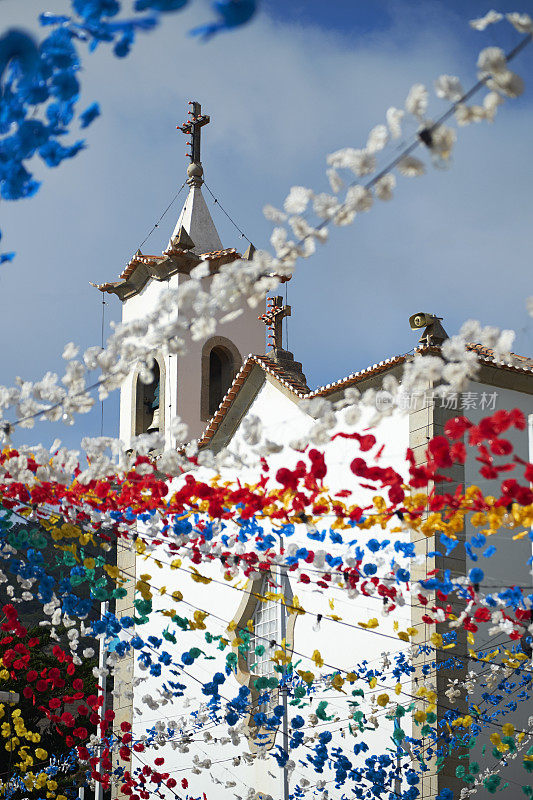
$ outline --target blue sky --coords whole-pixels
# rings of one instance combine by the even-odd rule
[[[271,229],[260,211],[267,201],[279,206],[293,184],[327,192],[325,155],[343,146],[363,147],[369,130],[383,119],[389,105],[401,106],[412,83],[431,84],[442,73],[457,74],[466,87],[475,81],[477,52],[486,45],[512,46],[520,36],[503,23],[482,34],[470,30],[467,21],[492,7],[477,0],[426,0],[422,3],[386,0],[358,4],[347,0],[264,0],[253,24],[203,45],[189,38],[187,30],[211,17],[207,2],[195,0],[186,11],[169,16],[158,30],[139,38],[129,58],[119,62],[103,48],[84,58],[82,107],[98,99],[103,114],[86,133],[88,149],[55,171],[35,166],[44,184],[35,199],[1,206],[4,249],[17,250],[17,259],[0,272],[2,352],[0,382],[10,385],[17,374],[33,380],[49,369],[60,370],[63,344],[71,339],[86,346],[100,342],[101,297],[88,283],[115,279],[186,177],[185,144],[174,127],[185,119],[188,99],[198,99],[213,120],[204,136],[203,159],[207,184],[257,247],[266,246]],[[533,239],[531,216],[533,94],[528,82],[533,62],[532,46],[514,64],[527,83],[524,97],[506,104],[494,123],[463,128],[449,170],[430,170],[422,179],[399,179],[395,199],[359,217],[349,228],[333,229],[328,244],[300,266],[287,291],[294,312],[289,322],[289,347],[303,364],[311,386],[316,386],[413,347],[417,341],[406,320],[419,309],[440,314],[450,334],[467,318],[518,330],[516,351],[533,353],[532,327],[523,305],[533,291],[530,280]],[[2,25],[30,27],[44,6],[34,0],[2,0]],[[177,202],[145,246],[144,252],[158,253],[164,247],[181,208]],[[100,432],[99,414],[94,412],[60,435],[70,444]],[[224,245],[243,248],[238,234],[215,206],[212,212]],[[118,424],[116,401],[106,402],[105,433],[116,435]],[[27,437],[49,443],[58,431],[42,423]],[[111,297],[106,320],[120,318],[120,303]],[[58,0],[46,10],[64,11],[67,0]],[[429,111],[435,116],[443,107],[435,100]],[[500,10],[517,10],[508,2]]]

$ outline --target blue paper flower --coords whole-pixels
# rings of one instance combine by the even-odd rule
[[[214,0],[212,6],[219,18],[218,20],[198,27],[189,32],[194,36],[198,36],[205,40],[210,38],[217,33],[226,30],[232,29],[240,26],[250,21],[256,10],[256,0]]]
[[[101,113],[99,104],[96,101],[89,106],[80,115],[80,126],[82,129],[88,127]]]
[[[474,585],[479,585],[483,581],[484,577],[484,573],[482,569],[477,567],[471,569],[469,573],[469,578],[470,582]]]

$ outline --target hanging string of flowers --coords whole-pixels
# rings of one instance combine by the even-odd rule
[[[328,473],[326,455],[311,448],[294,469],[279,468],[272,481],[266,461],[258,481],[236,487],[217,478],[205,482],[186,474],[169,485],[170,476],[155,477],[154,460],[142,455],[125,475],[84,483],[61,484],[36,478],[40,466],[9,448],[0,457],[5,471],[0,488],[4,509],[0,555],[11,578],[1,572],[12,602],[4,606],[1,682],[24,681],[23,697],[38,707],[90,778],[109,786],[113,776],[131,798],[151,796],[146,783],[173,790],[178,781],[162,769],[166,757],[132,770],[113,762],[113,752],[128,765],[134,753],[147,753],[164,742],[187,752],[192,740],[213,726],[226,725],[230,742],[238,743],[252,720],[259,750],[285,768],[298,748],[309,749],[308,765],[320,774],[328,762],[335,773],[335,785],[390,787],[397,776],[397,763],[388,755],[369,755],[362,767],[332,744],[331,731],[314,729],[334,718],[322,699],[309,714],[309,701],[328,692],[351,693],[347,731],[352,735],[377,729],[382,721],[408,715],[414,719],[413,734],[402,737],[409,788],[401,797],[414,798],[430,751],[454,750],[468,740],[471,749],[487,726],[496,759],[520,752],[526,771],[533,760],[530,731],[505,720],[517,709],[506,697],[528,700],[532,673],[525,665],[532,596],[514,586],[493,590],[483,568],[475,566],[464,576],[434,570],[423,580],[413,581],[408,564],[416,561],[415,540],[404,533],[438,538],[446,554],[462,544],[472,562],[492,558],[498,549],[486,540],[502,530],[502,523],[520,530],[512,539],[530,535],[533,520],[532,465],[522,462],[502,434],[511,428],[525,429],[521,411],[498,412],[474,425],[465,417],[451,419],[443,435],[429,441],[425,464],[417,467],[406,454],[410,478],[405,483],[391,467],[371,466],[357,453],[368,454],[378,446],[374,434],[351,432],[339,435],[355,449],[349,468],[356,484],[331,498],[324,482]],[[183,582],[175,592],[157,586],[149,572],[136,577],[104,557],[115,540],[130,540],[138,553],[162,570],[167,555],[170,567],[197,584],[217,582],[197,567],[219,561],[223,579],[235,591],[246,591],[233,581],[281,565],[304,587],[310,582],[323,594],[335,589],[387,601],[381,613],[387,616],[398,604],[417,603],[425,607],[424,623],[441,625],[428,642],[417,643],[417,628],[380,634],[378,617],[352,622],[330,613],[319,615],[330,624],[347,625],[368,635],[414,643],[419,651],[382,653],[381,664],[356,663],[351,670],[334,666],[319,650],[304,652],[278,641],[252,645],[252,630],[191,604]],[[128,721],[112,730],[114,712],[105,706],[102,692],[76,675],[95,653],[81,641],[103,637],[108,655],[104,673],[93,667],[92,679],[100,682],[132,652],[146,673],[167,683],[159,701],[149,693],[141,701],[156,711],[162,700],[183,696],[189,680],[196,680],[195,661],[210,658],[209,651],[228,650],[223,671],[200,683],[208,700],[205,711],[169,727],[159,725],[136,738]],[[5,749],[15,754],[14,769],[28,791],[46,786],[51,796],[62,796],[50,774],[40,734],[27,725],[19,709],[11,710],[3,704]],[[482,477],[495,480],[518,465],[526,480],[502,479],[499,496],[485,497],[475,485],[454,493],[427,491],[430,484],[446,484],[445,469],[466,460],[466,446],[478,451]],[[43,645],[42,634],[31,636],[19,618],[14,605],[38,600],[54,639],[66,628],[68,645],[56,644],[50,652],[57,665],[32,670],[33,652]],[[241,686],[236,696],[228,698],[225,687],[236,670],[239,656],[261,657],[267,647],[276,670],[276,678],[256,677],[252,687]],[[278,703],[269,712],[261,709],[281,690],[304,712],[291,717],[289,747],[271,747],[271,735],[281,723],[285,709]],[[95,601],[124,597],[133,581],[137,594],[134,617],[107,614],[86,624]],[[296,525],[307,526],[307,538],[356,552],[355,565],[345,556],[289,545]],[[467,694],[486,684],[485,700],[462,709],[462,681],[469,662],[489,668],[488,676],[468,671]],[[461,677],[449,679],[446,704],[428,684],[430,674],[444,665]],[[259,595],[260,602],[282,602],[290,614],[309,614],[297,597],[287,600],[273,582],[272,591]],[[473,767],[460,773],[468,786],[500,787],[501,779],[495,768],[482,778]],[[475,633],[489,625],[489,637],[505,631],[509,645],[475,651]],[[70,575],[58,581],[41,551],[51,545]],[[373,506],[364,509],[347,501],[372,480]],[[179,644],[189,632],[205,632],[204,647],[188,647],[178,658]],[[139,633],[156,613],[169,621],[160,636]],[[391,538],[343,539],[342,531],[366,533],[377,528]],[[191,608],[190,614],[169,607],[153,610],[154,595]],[[481,531],[463,544],[457,535],[467,518]],[[425,685],[413,681],[419,654],[431,654],[424,667]],[[211,760],[193,757],[194,771],[211,770]],[[24,486],[17,471],[25,467],[33,476],[32,484]],[[437,726],[437,704],[445,710],[446,728]],[[468,654],[460,646],[456,631],[466,631]],[[456,617],[454,597],[464,597],[462,616]],[[369,750],[363,740],[351,747],[356,756]],[[82,598],[75,590],[88,581],[91,595]],[[224,623],[225,635],[208,626],[210,621]],[[278,549],[276,528],[289,543]],[[14,525],[16,514],[31,524]],[[447,662],[436,656],[449,651]],[[234,527],[239,536],[224,533]],[[316,535],[325,522],[324,535]]]

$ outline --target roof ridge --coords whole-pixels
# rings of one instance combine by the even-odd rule
[[[202,435],[198,441],[200,447],[208,443],[216,432],[230,406],[231,406],[247,376],[255,364],[274,377],[300,399],[308,399],[333,393],[352,384],[381,373],[406,361],[409,354],[405,354],[385,359],[366,368],[355,372],[334,382],[318,387],[314,390],[304,391],[304,387],[300,384],[272,359],[267,355],[248,354],[245,359],[217,410],[206,426]],[[467,345],[478,353],[478,357],[482,362],[515,372],[533,372],[533,360],[519,355],[519,358],[532,362],[525,365],[519,365],[498,361],[494,357],[480,352],[478,348],[488,352],[491,348],[486,348],[482,345]],[[441,350],[433,346],[432,348],[420,348],[417,352],[435,350]]]
[[[494,349],[488,347],[479,343],[467,343],[467,348],[468,348],[482,354],[487,358],[489,358],[495,361],[495,363],[507,363],[503,359],[497,360],[496,358]],[[528,362],[533,366],[533,358],[516,353],[512,351],[509,351],[508,355],[513,358]]]

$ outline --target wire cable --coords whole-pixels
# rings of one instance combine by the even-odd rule
[[[154,224],[152,228],[149,232],[145,238],[141,243],[138,248],[139,251],[150,237],[153,232],[158,228],[160,223],[170,209],[181,193],[187,182],[184,182],[180,188],[176,193],[168,205],[159,218]]]
[[[211,196],[215,204],[219,205],[218,206],[240,234],[242,239],[243,237],[253,248],[253,244],[251,241],[244,233],[241,229],[224,208],[220,202],[215,196],[205,181],[203,184]]]

